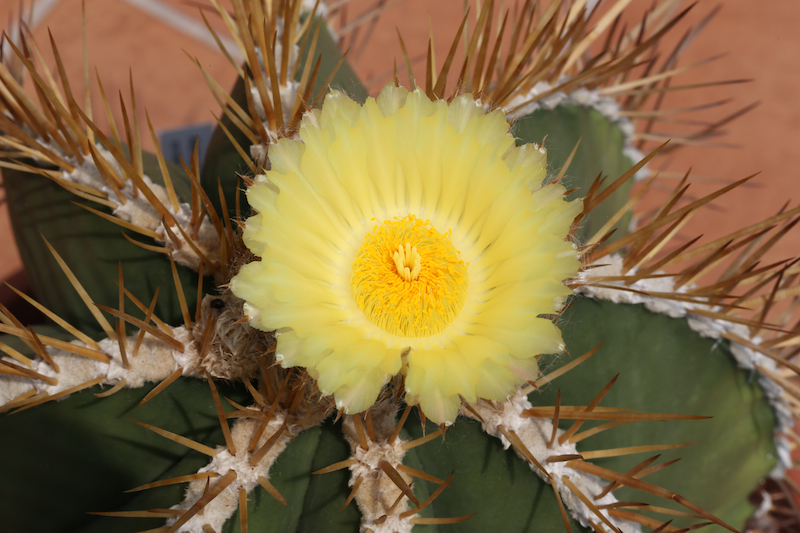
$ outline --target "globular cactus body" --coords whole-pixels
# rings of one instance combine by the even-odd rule
[[[377,397],[368,409],[350,409],[342,390],[325,390],[324,361],[291,368],[290,324],[263,332],[260,310],[237,287],[236,274],[272,244],[248,251],[236,224],[254,226],[241,186],[280,188],[279,174],[307,148],[294,141],[331,117],[303,106],[321,102],[330,84],[346,89],[323,101],[351,122],[336,131],[352,131],[365,94],[325,27],[310,24],[301,2],[233,2],[232,14],[221,11],[248,60],[212,142],[202,176],[197,159],[180,169],[140,150],[138,141],[109,139],[83,114],[85,125],[24,123],[30,131],[49,131],[62,157],[30,163],[5,162],[4,179],[17,236],[39,302],[89,337],[71,344],[77,355],[64,355],[56,338],[72,337],[49,326],[27,331],[6,308],[1,309],[4,361],[0,382],[0,406],[12,413],[0,420],[0,446],[5,473],[0,479],[0,515],[13,531],[236,531],[240,530],[353,532],[462,531],[673,531],[701,521],[713,522],[708,530],[741,529],[755,509],[746,498],[764,476],[781,477],[789,461],[787,444],[775,434],[789,432],[794,407],[784,396],[796,367],[780,355],[792,338],[785,330],[791,313],[767,321],[773,301],[791,295],[795,276],[779,264],[757,269],[759,226],[696,252],[670,243],[688,214],[712,197],[683,205],[679,186],[655,216],[637,229],[630,229],[631,180],[656,153],[642,159],[631,143],[632,125],[597,87],[613,83],[623,60],[612,56],[602,69],[581,71],[581,40],[562,50],[557,27],[584,31],[579,18],[551,8],[534,28],[548,38],[523,37],[522,49],[561,58],[545,64],[529,55],[509,56],[495,77],[501,50],[490,48],[492,1],[481,8],[456,93],[445,92],[450,60],[436,76],[431,63],[409,99],[446,110],[454,124],[504,107],[518,145],[545,142],[553,201],[583,197],[583,210],[557,244],[582,263],[563,283],[575,296],[548,294],[548,311],[535,318],[555,321],[563,332],[566,353],[537,355],[539,375],[520,381],[500,399],[468,398],[475,388],[460,389],[460,415],[455,423],[414,385],[413,353],[402,351],[402,370],[374,386]],[[124,221],[126,233],[139,232],[138,247],[105,220],[69,202],[78,193]],[[627,40],[622,58],[632,63],[674,23],[661,11],[644,44]],[[140,192],[152,208],[153,228],[114,212]],[[538,146],[512,151],[513,140],[505,137],[509,169],[545,158]],[[93,185],[68,181],[80,162],[104,178]],[[703,275],[733,256],[724,274],[711,283]],[[90,369],[72,382],[60,368],[72,364]],[[113,152],[107,160],[86,134],[90,129]],[[735,315],[736,303],[758,308],[755,318]],[[690,264],[667,276],[659,272],[680,260]],[[403,106],[381,102],[384,120]],[[79,283],[89,292],[89,305],[72,290]],[[32,152],[46,139],[22,137]],[[768,222],[772,225],[791,220],[791,210]],[[17,119],[15,99],[1,103]],[[520,374],[528,367],[518,362],[507,366]],[[21,89],[4,78],[8,95]],[[236,173],[247,166],[252,173],[241,181]],[[537,199],[543,183],[528,184]],[[306,311],[325,320],[319,306]],[[67,281],[66,264],[79,282]],[[399,100],[403,89],[385,88]]]

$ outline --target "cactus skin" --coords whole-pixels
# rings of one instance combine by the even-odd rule
[[[73,395],[61,402],[53,402],[3,418],[0,436],[0,449],[3,456],[17,458],[7,464],[2,479],[2,499],[0,515],[8,531],[52,532],[81,531],[136,531],[149,523],[88,515],[89,512],[123,509],[131,501],[147,500],[151,507],[169,506],[182,495],[183,486],[175,485],[148,492],[125,494],[126,490],[154,481],[176,465],[196,470],[206,463],[205,456],[168,441],[130,422],[130,418],[176,431],[210,445],[220,444],[222,435],[215,417],[215,409],[206,384],[194,378],[176,381],[159,402],[135,408],[147,390],[127,389],[103,400],[92,395],[103,390],[99,387]],[[235,400],[247,401],[246,392],[224,387],[222,393]],[[49,512],[41,513],[41,497],[47,501]],[[15,339],[3,341],[24,348]],[[157,528],[164,520],[150,520]]]
[[[623,375],[604,403],[610,406],[631,405],[631,397],[643,411],[700,413],[716,417],[712,421],[641,422],[586,440],[586,449],[600,449],[641,444],[701,440],[701,444],[688,448],[663,452],[661,462],[680,456],[683,469],[673,467],[653,476],[653,480],[688,497],[739,528],[753,509],[744,505],[749,488],[774,467],[773,414],[756,383],[748,383],[746,372],[737,368],[725,349],[687,329],[684,320],[655,314],[635,306],[580,298],[564,318],[567,347],[577,355],[603,338],[606,344],[595,356],[530,398],[534,405],[553,405],[556,388],[561,388],[564,400],[580,406],[589,402],[600,385],[620,369]],[[121,492],[150,481],[195,472],[207,458],[129,423],[130,418],[172,430],[212,446],[223,443],[208,388],[198,380],[183,377],[150,403],[135,407],[149,389],[122,391],[105,400],[93,398],[99,387],[3,419],[0,452],[19,459],[3,477],[3,492],[15,497],[3,499],[0,514],[4,519],[33,514],[38,506],[36,480],[43,480],[58,493],[58,510],[37,522],[38,531],[136,531],[160,525],[157,519],[137,520],[87,516],[84,512],[167,507],[181,500],[182,488],[175,485],[127,495]],[[479,513],[459,526],[459,531],[479,531],[498,523],[513,531],[561,530],[561,517],[551,490],[525,464],[480,430],[477,422],[461,420],[448,430],[444,442],[433,442],[410,451],[404,464],[444,479],[454,471],[453,485],[423,515],[454,516]],[[330,422],[303,432],[288,446],[271,473],[271,481],[291,505],[284,507],[259,490],[249,503],[249,523],[266,531],[301,531],[324,527],[329,531],[354,532],[360,518],[354,505],[338,512],[348,494],[346,470],[313,477],[311,472],[348,458],[348,451],[337,424]],[[601,465],[624,471],[645,457],[607,459]],[[401,436],[408,440],[421,437],[421,421],[410,419]],[[247,401],[246,390],[227,388],[221,394],[241,403]],[[685,395],[678,395],[663,381],[668,374],[681,381]],[[665,343],[653,342],[654,335],[684,342],[670,352]],[[416,493],[422,501],[432,489],[428,483],[418,482]],[[640,501],[648,497],[631,490],[626,499]],[[229,522],[231,531],[238,531],[236,516]],[[649,356],[642,357],[643,345],[651,347]],[[646,322],[649,327],[618,327]],[[699,357],[687,358],[688,346]],[[59,435],[57,448],[53,449],[53,434]],[[509,507],[527,510],[508,514]],[[49,455],[50,461],[35,460]],[[417,526],[423,531],[433,526]]]
[[[564,182],[567,189],[579,189],[567,196],[568,201],[585,195],[597,175],[608,176],[604,188],[635,164],[624,154],[625,138],[620,129],[591,107],[580,107],[566,102],[550,110],[538,109],[529,115],[516,118],[512,131],[518,139],[518,144],[543,142],[547,152],[549,172],[556,173],[561,171],[576,145],[577,150],[566,172]],[[595,208],[577,233],[577,240],[580,244],[594,235],[628,199],[632,182],[628,181],[608,199]],[[615,232],[609,240],[612,241],[626,234],[631,215],[627,214],[614,225]]]
[[[105,336],[95,320],[72,288],[41,237],[45,238],[59,252],[81,281],[89,286],[92,297],[98,304],[115,307],[118,302],[118,288],[109,276],[121,260],[123,266],[125,287],[141,301],[149,303],[157,287],[163,286],[154,313],[169,323],[177,323],[182,319],[176,292],[164,281],[172,278],[168,257],[141,249],[123,238],[118,226],[87,211],[72,202],[110,213],[107,208],[76,197],[42,176],[3,168],[3,179],[14,233],[26,272],[31,279],[31,286],[34,297],[49,309],[94,338],[99,339]],[[181,201],[190,201],[189,178],[180,167],[170,162],[169,170]],[[154,154],[145,156],[145,173],[159,183],[164,183]],[[183,287],[197,287],[198,277],[196,272],[179,265],[178,269]],[[188,305],[191,309],[196,303],[196,291],[187,290]],[[151,239],[133,234],[134,238],[151,245],[156,243]],[[131,314],[143,319],[145,314],[130,306]],[[129,326],[128,334],[135,331]],[[94,283],[102,278],[106,282]]]
[[[570,391],[569,402],[582,406],[592,399],[598,387],[620,373],[620,378],[602,402],[610,406],[636,405],[641,411],[696,414],[714,417],[710,420],[669,422],[638,422],[597,435],[585,441],[585,449],[602,449],[653,443],[699,442],[686,448],[663,451],[659,462],[682,458],[678,464],[655,474],[648,480],[678,492],[740,530],[755,510],[746,498],[761,478],[767,476],[776,464],[778,456],[772,431],[776,424],[775,412],[751,373],[738,367],[729,351],[728,342],[705,338],[689,328],[685,320],[651,312],[639,305],[622,304],[578,297],[563,318],[568,352],[578,355],[604,342],[597,354],[542,391],[538,402],[552,406],[559,386],[563,395]],[[605,459],[597,464],[622,472],[654,453]],[[637,491],[625,489],[616,495],[621,500],[647,501],[654,505],[668,505]],[[557,366],[566,363],[557,356],[551,362]],[[712,525],[708,531],[722,532],[722,528]],[[682,522],[676,518],[672,525],[679,527]]]
[[[713,422],[636,423],[585,441],[589,450],[643,444],[704,441],[693,448],[664,452],[664,460],[681,455],[691,467],[685,470],[676,466],[661,473],[660,484],[688,497],[740,528],[752,509],[745,504],[747,493],[775,464],[765,456],[774,452],[772,411],[756,385],[747,385],[747,375],[708,339],[686,340],[687,346],[665,355],[666,339],[690,339],[684,321],[654,314],[634,306],[578,298],[563,319],[568,351],[577,356],[605,340],[606,344],[596,356],[530,398],[534,405],[553,405],[555,390],[561,388],[565,404],[585,405],[617,371],[623,376],[603,404],[647,411],[711,415],[717,417]],[[35,458],[48,454],[50,442],[39,432],[54,425],[87,428],[75,439],[62,440],[63,454],[58,459],[77,468],[60,472],[63,486],[79,476],[88,483],[85,490],[66,491],[59,501],[74,512],[72,520],[52,515],[53,523],[41,523],[41,531],[134,531],[164,523],[157,520],[134,521],[108,517],[86,517],[84,512],[168,507],[181,500],[182,489],[175,485],[125,497],[120,492],[157,479],[195,472],[206,458],[150,433],[124,420],[131,417],[213,445],[222,443],[207,386],[183,377],[152,402],[136,408],[145,390],[124,391],[104,400],[93,399],[97,388],[3,419],[3,434],[16,437],[2,439],[6,453],[11,454],[18,442],[31,442],[19,464],[39,465]],[[453,471],[453,487],[446,490],[422,516],[458,516],[477,512],[477,516],[457,526],[459,531],[482,531],[499,523],[511,531],[560,530],[561,515],[551,491],[529,468],[471,421],[462,420],[448,431],[444,442],[430,443],[410,451],[405,464],[445,479]],[[323,527],[328,531],[355,531],[359,518],[354,504],[339,513],[348,493],[346,470],[315,477],[310,472],[347,458],[348,450],[333,422],[301,433],[274,467],[272,482],[291,504],[285,508],[259,490],[249,504],[249,524],[270,531],[302,531]],[[32,471],[30,467],[3,477],[4,492],[13,492],[15,486],[35,487],[25,480],[52,477],[50,463]],[[697,377],[697,394],[683,397],[671,394],[667,375],[684,383],[686,376]],[[0,516],[14,516],[26,505],[37,505],[30,493],[8,501]],[[640,345],[628,345],[636,331],[648,344],[657,333],[665,339],[648,352]],[[105,450],[103,474],[93,477],[83,471],[99,472],[88,464],[100,448]],[[421,422],[410,420],[402,434],[408,441],[421,436]],[[616,459],[618,471],[623,471],[645,457]],[[101,280],[114,285],[116,266],[110,261]],[[421,501],[433,490],[426,482],[417,482],[416,491]],[[236,401],[246,403],[246,395],[239,389],[223,393]],[[743,461],[735,457],[748,457],[746,468],[725,468]],[[226,529],[236,532],[238,519],[234,516]],[[522,512],[507,513],[509,501]],[[639,492],[625,497],[637,501],[643,499]],[[80,230],[75,239],[92,239]],[[752,417],[735,416],[743,410],[753,413]],[[687,357],[688,346],[699,356]],[[711,470],[718,473],[712,479],[704,474]],[[422,532],[435,526],[417,526]]]

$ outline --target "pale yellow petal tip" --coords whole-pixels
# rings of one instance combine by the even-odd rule
[[[461,398],[457,395],[449,396],[444,396],[439,390],[435,390],[429,393],[416,396],[414,402],[420,406],[427,419],[437,424],[443,424],[448,427],[453,424],[458,416],[461,408],[462,402]]]
[[[349,377],[353,379],[342,378],[341,382],[348,382],[348,384],[333,385],[337,388],[332,389],[327,386],[330,380],[326,380],[324,375],[319,376],[323,379],[318,379],[318,385],[323,393],[333,395],[338,409],[344,409],[347,414],[356,414],[367,410],[374,405],[384,384],[390,377],[379,372],[367,372],[355,372],[355,377],[352,372]]]
[[[343,388],[333,394],[336,400],[337,408],[344,409],[346,414],[354,414],[364,412],[374,405],[378,397],[380,386],[373,391],[356,388]]]
[[[471,94],[464,94],[457,97],[449,104],[448,121],[456,130],[458,133],[462,133],[466,128],[468,122],[473,119],[484,116],[483,105],[478,101],[474,100]]]
[[[568,296],[554,296],[553,299],[553,311],[556,313],[560,313],[564,309]]]
[[[257,329],[264,329],[260,321],[261,315],[261,311],[257,308],[247,303],[245,303],[243,307],[243,311],[244,315],[249,317],[249,325]]]
[[[284,138],[271,146],[269,150],[269,159],[271,166],[271,170],[280,174],[300,173],[300,162],[306,146],[301,142],[292,139]],[[256,178],[256,183],[269,183],[266,175],[258,175]]]
[[[440,424],[454,423],[463,401],[504,400],[522,383],[537,376],[536,354],[565,350],[559,328],[539,316],[562,310],[571,291],[559,281],[577,276],[580,265],[574,245],[567,237],[582,203],[565,201],[562,185],[544,185],[546,152],[535,144],[515,148],[502,112],[488,112],[467,93],[449,102],[429,99],[420,88],[412,91],[389,84],[363,107],[338,90],[326,95],[322,109],[303,115],[299,141],[282,140],[270,149],[271,172],[257,177],[247,196],[258,213],[246,221],[245,243],[262,261],[244,266],[231,283],[235,294],[246,301],[245,310],[255,328],[278,331],[275,358],[284,367],[305,367],[323,394],[334,396],[337,407],[351,414],[366,410],[380,397],[382,389],[401,371],[405,376],[406,404],[418,404],[428,419]]]
[[[383,117],[389,117],[395,114],[400,108],[404,107],[408,98],[409,91],[403,87],[396,87],[392,84],[388,84],[381,91],[376,101]]]
[[[537,166],[545,166],[547,153],[545,148],[535,143],[529,143],[514,147],[508,151],[505,155],[504,159],[510,168],[521,167],[523,168]]]
[[[318,109],[314,109],[303,114],[301,121],[301,130],[305,128],[312,127],[318,129],[321,127],[321,111]]]
[[[361,105],[347,96],[344,92],[336,90],[331,90],[325,97],[321,113],[320,123],[323,128],[340,117],[345,119],[351,126],[357,121],[361,112]]]

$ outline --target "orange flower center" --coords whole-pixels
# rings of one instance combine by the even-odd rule
[[[411,215],[377,224],[365,238],[353,264],[352,289],[354,298],[365,315],[381,329],[400,337],[425,337],[437,334],[453,322],[462,309],[466,296],[468,284],[467,265],[461,260],[450,239],[450,232],[443,234],[432,227],[429,221],[423,221]]]

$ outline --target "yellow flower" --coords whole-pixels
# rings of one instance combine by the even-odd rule
[[[283,139],[269,149],[271,171],[257,177],[247,196],[257,214],[247,220],[244,241],[261,260],[246,265],[232,281],[232,292],[246,301],[245,310],[255,328],[278,331],[277,358],[284,367],[305,366],[323,393],[333,394],[339,407],[352,414],[370,408],[386,381],[401,371],[405,376],[406,402],[420,404],[427,417],[442,424],[455,420],[463,398],[503,400],[521,383],[537,376],[536,354],[563,351],[561,333],[549,319],[538,316],[560,310],[570,291],[561,281],[576,275],[580,265],[573,244],[566,239],[581,202],[564,202],[564,188],[557,184],[543,185],[545,152],[535,145],[516,146],[502,111],[487,112],[467,94],[451,101],[431,101],[424,93],[390,86],[361,106],[339,91],[330,92],[321,109],[304,117],[299,132],[302,141]]]

